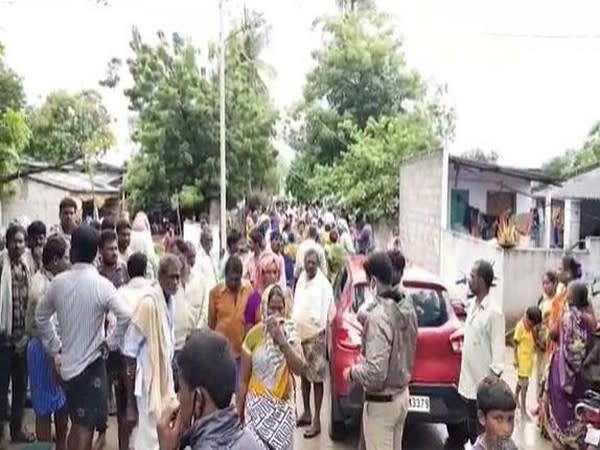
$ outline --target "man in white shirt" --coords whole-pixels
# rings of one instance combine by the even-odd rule
[[[211,251],[213,244],[213,240],[212,233],[209,227],[203,227],[200,237],[200,247],[197,254],[193,270],[198,273],[207,284],[206,288],[209,292],[217,283],[217,272],[211,255]]]
[[[490,289],[493,285],[494,275],[493,267],[489,262],[481,260],[475,263],[470,273],[469,288],[475,297],[472,305],[468,312],[464,327],[464,341],[460,377],[458,389],[460,394],[466,401],[469,415],[469,438],[473,444],[478,436],[478,424],[476,398],[478,386],[487,375],[501,376],[504,369],[505,339],[505,319],[501,308],[490,295]]]
[[[318,266],[326,277],[327,275],[327,261],[325,251],[322,245],[318,243],[319,233],[318,228],[312,224],[308,230],[308,234],[305,240],[300,243],[297,250],[295,273],[297,279],[299,277],[304,267],[305,256],[309,250],[315,251],[318,257]]]
[[[60,274],[54,278],[46,294],[37,306],[35,316],[41,340],[57,366],[64,385],[70,417],[72,423],[68,439],[68,449],[91,449],[94,430],[103,427],[107,420],[108,381],[104,357],[108,355],[108,350],[117,350],[130,321],[128,314],[111,282],[99,274],[93,263],[97,254],[99,238],[96,230],[86,225],[75,228],[72,234],[70,254],[73,265],[71,269]],[[116,324],[112,333],[105,338],[105,320],[107,312],[112,312],[116,318]],[[55,313],[58,320],[57,330],[51,320]]]
[[[128,421],[131,427],[137,422],[134,444],[134,450],[159,450],[157,426],[162,410],[173,402],[175,395],[173,373],[170,366],[174,355],[174,320],[173,295],[178,291],[181,275],[181,263],[178,257],[168,253],[159,263],[158,284],[154,286],[147,284],[132,316],[132,320],[124,339],[122,352],[126,358],[128,395],[135,395],[136,408],[130,403],[128,409]]]
[[[325,275],[319,268],[319,257],[317,251],[309,248],[304,255],[304,269],[298,280],[296,287],[291,318],[295,321],[306,361],[306,368],[301,378],[301,382],[304,412],[297,422],[298,426],[312,426],[303,434],[306,439],[314,438],[321,433],[320,414],[323,398],[323,385],[327,371],[326,350],[326,340],[325,335],[330,309],[333,303],[333,288]],[[314,416],[311,417],[310,397],[311,387],[314,387],[314,403],[315,407]]]

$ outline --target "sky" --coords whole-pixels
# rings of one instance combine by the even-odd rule
[[[419,71],[428,83],[448,86],[446,101],[456,110],[456,138],[449,146],[452,152],[459,153],[476,148],[496,150],[503,164],[534,167],[569,148],[579,148],[591,126],[600,119],[600,35],[596,28],[600,15],[600,2],[596,0],[451,0],[378,0],[378,6],[389,14],[404,45],[408,66]],[[130,55],[128,44],[132,26],[136,24],[145,38],[153,38],[158,28],[168,33],[176,31],[201,47],[218,36],[218,0],[109,0],[109,6],[98,5],[92,0],[0,0],[0,40],[5,44],[7,64],[23,76],[29,100],[38,104],[50,92],[57,89],[72,91],[98,87],[97,81],[104,76],[107,61],[114,56],[124,59]],[[272,26],[270,43],[263,57],[275,69],[276,75],[268,81],[271,94],[278,108],[286,109],[301,98],[305,76],[312,66],[311,51],[319,46],[322,37],[311,25],[319,15],[335,13],[335,0],[226,0],[228,23],[233,21],[244,4],[263,13]],[[122,160],[130,155],[132,146],[128,138],[128,119],[127,102],[121,91],[102,90],[106,104],[114,117],[119,143],[111,158]]]

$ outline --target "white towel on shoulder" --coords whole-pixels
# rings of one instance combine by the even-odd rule
[[[12,336],[13,311],[12,298],[12,280],[11,265],[8,253],[5,249],[0,255],[1,260],[0,287],[0,335]]]

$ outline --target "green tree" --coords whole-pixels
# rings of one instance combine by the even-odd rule
[[[102,102],[102,98],[98,92],[91,90],[70,94],[65,91],[57,91],[49,94],[43,104],[37,108],[33,108],[29,115],[29,122],[32,133],[32,138],[26,150],[29,156],[46,161],[69,161],[82,158],[92,158],[104,152],[114,145],[116,140],[111,127],[112,119]]]
[[[0,42],[0,194],[4,190],[5,184],[17,171],[22,154],[28,143],[31,134],[23,111],[25,103],[25,96],[21,78],[11,69],[5,63],[3,58],[4,48]]]
[[[589,131],[585,141],[581,148],[567,150],[563,155],[552,158],[542,165],[542,167],[545,172],[560,178],[564,178],[577,173],[589,167],[600,163],[600,122],[598,122]]]
[[[159,31],[159,43],[153,46],[145,43],[135,28],[130,45],[134,55],[127,63],[134,85],[125,92],[136,115],[132,131],[132,138],[141,148],[129,168],[126,181],[133,205],[136,209],[160,202],[168,203],[173,195],[178,195],[180,204],[196,209],[219,196],[219,133],[218,68],[214,45],[209,52],[209,68],[201,68],[197,60],[197,49],[175,33],[169,40]],[[259,44],[263,22],[252,31],[245,28],[232,34],[227,41],[226,63],[227,179],[228,201],[239,200],[250,187],[274,189],[273,167],[276,167],[276,153],[271,142],[277,115],[260,81]]]
[[[403,159],[420,152],[431,150],[452,139],[454,132],[454,110],[442,102],[445,91],[441,88],[428,91],[416,72],[408,70],[400,42],[396,37],[387,17],[377,12],[371,1],[338,1],[343,16],[322,20],[325,37],[325,46],[313,54],[317,66],[307,75],[303,102],[293,111],[295,123],[287,137],[290,145],[298,151],[286,178],[286,189],[295,197],[302,201],[328,197],[333,197],[349,210],[360,209],[367,211],[375,220],[397,210],[398,166]]]
[[[271,27],[265,20],[263,15],[244,7],[241,25],[241,38],[240,59],[243,63],[248,81],[252,90],[266,97],[269,95],[266,81],[275,75],[275,70],[266,62],[261,57],[264,50],[269,41]]]
[[[294,110],[292,116],[298,125],[288,137],[289,144],[297,151],[298,160],[293,163],[286,182],[287,191],[303,201],[310,192],[299,180],[309,180],[315,164],[330,165],[346,151],[352,143],[353,136],[348,132],[355,127],[359,130],[364,129],[369,119],[395,115],[405,111],[407,101],[419,98],[423,91],[418,75],[407,69],[400,42],[394,35],[393,28],[385,16],[377,12],[370,2],[340,2],[345,15],[321,20],[325,41],[324,47],[314,52],[315,67],[307,76],[303,101]],[[361,8],[356,7],[356,3],[361,3]]]
[[[383,117],[377,120],[371,118],[363,131],[355,127],[352,132],[353,142],[348,151],[333,166],[318,166],[317,173],[309,185],[318,198],[334,197],[340,205],[348,211],[363,210],[373,221],[392,216],[397,212],[398,202],[398,182],[399,168],[402,161],[412,156],[439,148],[440,142],[429,117],[417,112],[412,112],[391,117]]]

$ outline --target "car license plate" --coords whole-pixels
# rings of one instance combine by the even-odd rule
[[[585,443],[588,444],[596,446],[600,445],[600,430],[597,429],[592,427],[588,427],[585,439]]]
[[[413,412],[430,413],[430,398],[426,396],[412,396],[412,394],[409,398],[409,411]]]

